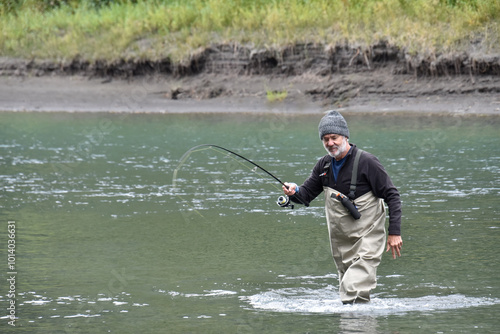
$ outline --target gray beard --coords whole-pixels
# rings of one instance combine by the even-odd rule
[[[341,144],[338,148],[336,153],[335,154],[331,152],[324,146],[324,147],[327,152],[332,158],[336,158],[341,155],[346,151],[347,147],[347,140],[348,139],[344,138]]]

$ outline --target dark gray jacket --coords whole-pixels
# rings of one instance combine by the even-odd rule
[[[399,192],[392,182],[389,176],[380,162],[375,156],[365,151],[360,158],[358,169],[355,199],[365,194],[371,190],[375,196],[383,199],[388,206],[389,210],[389,226],[388,231],[390,235],[401,235],[401,202]],[[337,182],[335,182],[331,168],[326,167],[332,162],[332,157],[326,155],[318,160],[311,174],[299,188],[299,193],[291,197],[291,201],[307,205],[323,191],[323,187],[327,186],[348,196],[349,191],[354,159],[356,153],[358,149],[355,144],[351,144],[352,147],[347,156],[345,163],[341,168],[337,178]]]

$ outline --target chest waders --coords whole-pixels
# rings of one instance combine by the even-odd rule
[[[370,300],[370,291],[376,287],[376,271],[383,255],[386,240],[385,227],[386,214],[383,200],[376,197],[371,191],[356,199],[356,205],[361,215],[359,219],[355,220],[342,204],[335,198],[339,192],[328,187],[324,187],[325,197],[325,209],[332,253],[339,274],[339,291],[341,300],[345,303],[360,302],[366,302]],[[357,163],[354,164],[352,181],[356,182],[357,168]],[[351,184],[350,197],[354,197],[355,185]],[[362,151],[358,150],[357,156],[358,160]]]

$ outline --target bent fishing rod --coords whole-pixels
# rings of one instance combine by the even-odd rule
[[[192,151],[196,150],[202,147],[213,147],[227,152],[234,155],[239,158],[244,160],[251,164],[260,169],[282,185],[288,189],[289,187],[277,177],[267,170],[261,166],[247,158],[235,152],[221,146],[213,144],[202,144],[191,148],[181,157],[179,165],[180,167],[188,157]],[[289,207],[292,209],[295,207],[291,204],[288,196],[282,195],[277,199],[277,204],[282,207]],[[179,167],[174,170],[174,180],[175,180],[177,173]],[[301,203],[307,206],[300,198],[296,197]]]

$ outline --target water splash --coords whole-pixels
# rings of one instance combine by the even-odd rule
[[[449,310],[500,304],[500,299],[483,297],[471,297],[459,294],[444,296],[436,296],[432,295],[415,298],[384,298],[376,297],[372,299],[370,303],[366,304],[342,305],[337,289],[330,285],[319,289],[309,288],[285,288],[267,291],[253,295],[240,297],[240,299],[247,302],[253,309],[285,313],[320,314],[331,314],[354,313],[376,315],[401,314],[410,312],[443,311]]]

